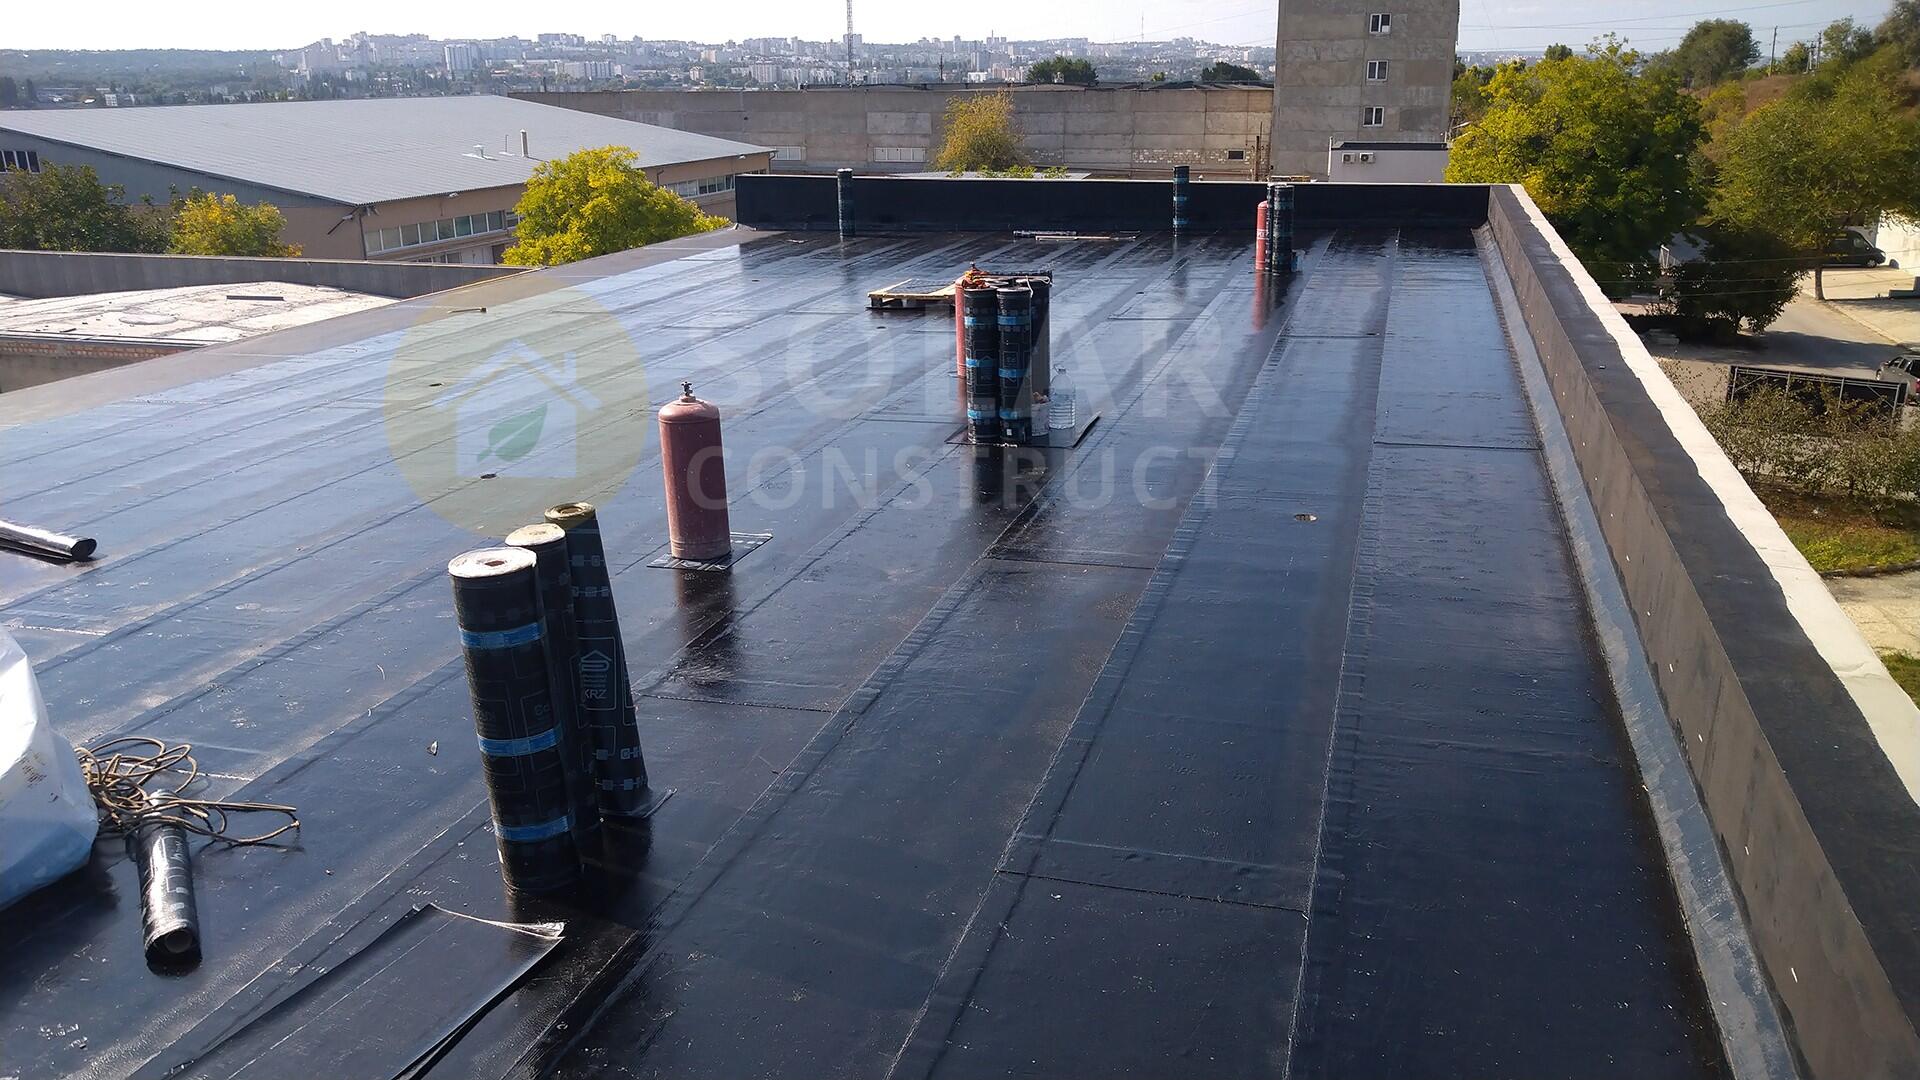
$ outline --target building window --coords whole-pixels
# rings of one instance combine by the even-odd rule
[[[873,152],[873,161],[885,163],[922,163],[926,161],[927,150],[923,147],[874,147]]]
[[[1384,125],[1384,107],[1370,106],[1363,110],[1362,127],[1380,127]]]
[[[1244,161],[1246,158],[1246,149],[1229,149],[1226,153],[1227,159],[1231,161]]]
[[[806,148],[802,146],[783,146],[774,148],[772,160],[777,161],[806,161]]]
[[[519,217],[511,211],[496,211],[487,213],[467,215],[415,224],[371,230],[366,233],[365,248],[368,255],[405,248],[506,231],[517,225]]]
[[[37,151],[31,150],[0,150],[0,171],[23,171],[33,173],[40,173],[40,164]]]
[[[1369,15],[1369,33],[1377,35],[1391,33],[1391,13],[1374,13]]]
[[[676,195],[689,199],[733,190],[735,186],[735,175],[729,175],[672,183],[665,186]]]
[[[1386,82],[1389,62],[1385,60],[1368,60],[1367,65],[1367,82]]]

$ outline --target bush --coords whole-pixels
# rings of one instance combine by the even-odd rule
[[[1703,409],[1702,419],[1735,466],[1750,479],[1775,482],[1809,494],[1827,493],[1882,500],[1913,497],[1920,488],[1920,428],[1895,425],[1863,403],[1842,403],[1830,395],[1818,409],[1779,390],[1764,387],[1741,400]]]

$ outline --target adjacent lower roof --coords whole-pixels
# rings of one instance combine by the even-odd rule
[[[389,298],[323,286],[264,281],[238,284],[216,284],[18,300],[0,305],[0,336],[46,335],[68,340],[105,340],[130,339],[200,345],[229,342],[390,304]]]
[[[645,168],[765,152],[766,147],[498,96],[453,97],[64,110],[20,110],[0,114],[0,132],[12,131],[113,154],[153,161],[214,176],[355,205],[525,183],[540,162],[586,148],[614,145],[632,148]],[[527,131],[531,156],[521,156],[520,132]]]

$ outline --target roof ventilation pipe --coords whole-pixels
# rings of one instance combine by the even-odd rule
[[[528,131],[524,128],[519,131],[521,144],[521,156],[524,158],[530,158],[529,139]]]

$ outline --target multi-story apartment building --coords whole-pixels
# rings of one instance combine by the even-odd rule
[[[1460,16],[1459,0],[1279,0],[1274,88],[1271,172],[1325,177],[1330,143],[1344,140],[1397,143],[1440,143],[1447,138],[1452,70]]]

